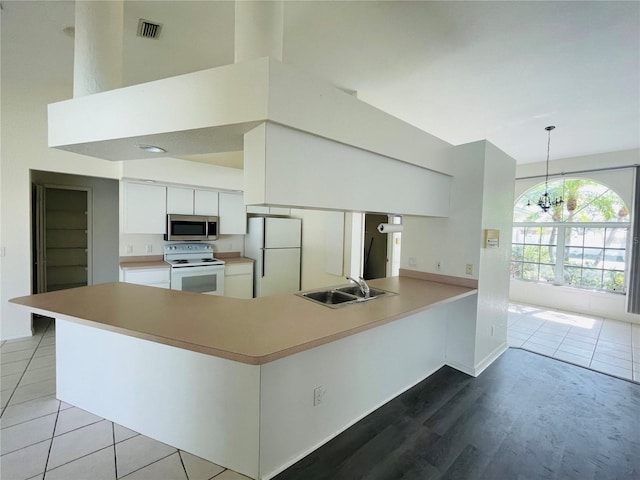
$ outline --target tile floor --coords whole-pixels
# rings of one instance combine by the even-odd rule
[[[31,338],[0,342],[0,383],[2,412],[0,416],[0,479],[5,480],[113,480],[117,479],[138,480],[243,480],[247,477],[127,429],[119,425],[55,399],[55,326],[51,320],[41,319],[35,324],[36,334]]]
[[[640,325],[632,324],[609,319],[527,305],[511,304],[509,309],[508,338],[508,345],[539,353],[597,371],[625,379],[640,382]]]

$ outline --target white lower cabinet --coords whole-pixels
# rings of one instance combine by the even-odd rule
[[[170,289],[170,268],[166,267],[161,267],[159,268],[125,269],[124,268],[122,278],[124,282],[156,287]]]
[[[225,264],[225,271],[224,296],[236,298],[241,298],[246,299],[253,298],[253,262],[248,262],[246,263]]]

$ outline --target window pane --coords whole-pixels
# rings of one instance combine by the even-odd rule
[[[555,245],[557,242],[557,227],[545,227],[540,229],[540,234],[541,238],[540,243],[544,245]]]
[[[593,247],[603,247],[605,243],[604,237],[605,233],[605,228],[585,228],[584,231],[584,246]]]
[[[584,243],[584,228],[578,227],[568,227],[566,230],[566,236],[565,241],[566,245],[571,246],[582,246]]]
[[[512,260],[522,260],[523,258],[524,250],[524,246],[520,245],[512,245]]]
[[[607,247],[624,249],[627,245],[627,228],[607,228],[606,233],[605,246]]]
[[[540,247],[536,245],[524,245],[524,260],[528,262],[538,262],[540,257]]]
[[[598,269],[585,268],[582,272],[581,286],[593,288],[600,288],[602,285],[602,281],[603,271]]]
[[[522,274],[522,278],[525,280],[538,280],[538,264],[528,263],[523,263],[522,266],[523,269]]]
[[[532,244],[539,244],[540,242],[540,232],[539,234],[540,229],[537,227],[527,227],[526,229],[525,242],[523,243]]]
[[[565,248],[565,255],[564,264],[567,265],[578,266],[582,266],[583,248],[577,248],[573,247],[571,248]]]
[[[603,249],[589,248],[585,248],[583,255],[583,266],[588,267],[594,267],[598,268],[602,267],[603,257],[604,251]]]
[[[541,280],[545,280],[549,282],[554,282],[555,280],[555,268],[554,266],[546,265],[540,265],[539,275],[540,279]]]
[[[519,279],[522,278],[522,263],[520,262],[511,262],[511,277]]]
[[[582,269],[578,267],[570,267],[564,266],[564,281],[566,285],[579,286],[581,281]]]
[[[514,228],[513,229],[513,235],[512,242],[515,243],[524,243],[525,233],[526,228],[524,227],[516,227]]]
[[[624,285],[624,276],[623,272],[604,271],[603,286],[606,290],[614,291],[620,293],[624,293],[625,290]]]
[[[557,247],[553,246],[540,246],[540,263],[549,264],[555,264],[556,260],[557,251]]]
[[[624,271],[626,258],[626,254],[625,250],[619,249],[606,249],[604,255],[604,259],[603,268],[606,269]]]

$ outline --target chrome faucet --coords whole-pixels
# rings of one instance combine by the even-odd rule
[[[370,289],[364,278],[360,276],[360,280],[357,280],[352,277],[348,276],[346,278],[356,283],[365,299],[370,297]]]

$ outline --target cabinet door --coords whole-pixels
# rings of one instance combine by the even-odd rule
[[[187,214],[189,215],[194,213],[194,189],[172,187],[167,187],[167,214]]]
[[[156,269],[125,270],[123,270],[123,280],[124,282],[150,286],[154,286],[168,289],[170,285],[170,272],[169,268],[160,268]]]
[[[237,194],[224,192],[220,192],[219,197],[219,234],[238,234],[245,235],[247,230],[246,211],[242,194]]]
[[[218,192],[202,190],[195,190],[194,195],[194,214],[199,215],[218,216]]]
[[[129,183],[124,183],[124,233],[155,234],[164,234],[166,229],[166,186]]]

